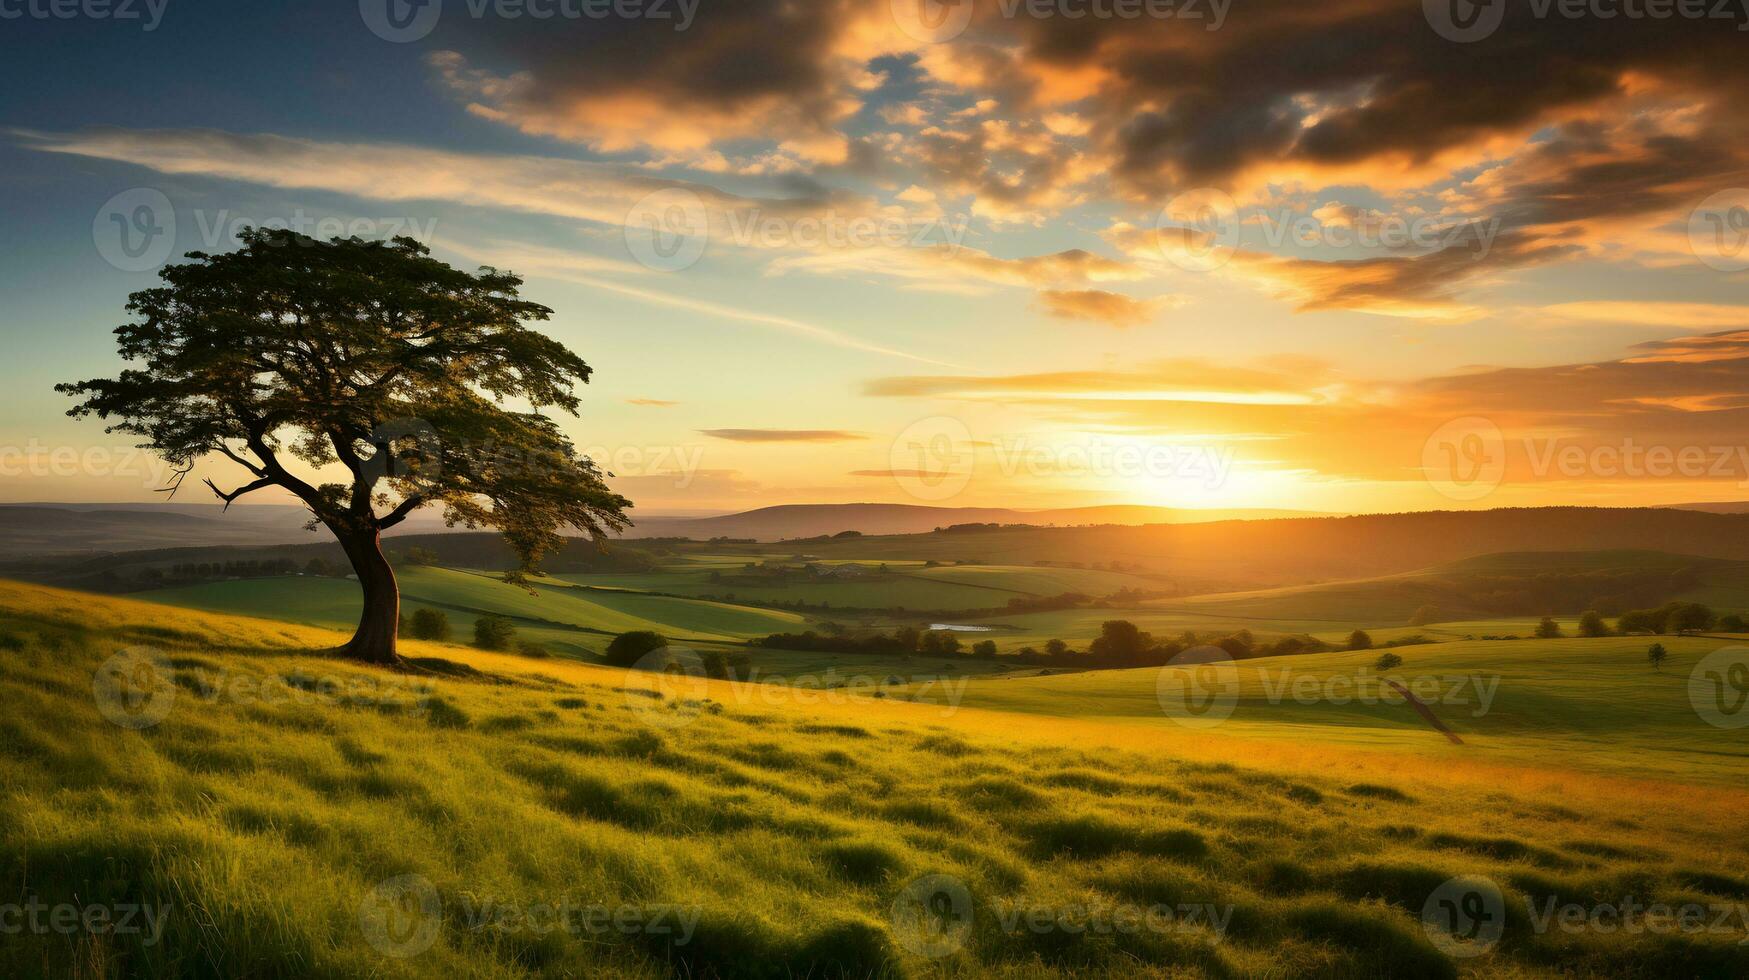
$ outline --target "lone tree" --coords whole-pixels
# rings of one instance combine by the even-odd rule
[[[1655,670],[1660,670],[1664,661],[1668,659],[1668,654],[1664,646],[1660,643],[1654,643],[1648,648],[1647,659],[1651,663]]]
[[[337,538],[359,579],[365,603],[355,636],[336,653],[361,661],[397,666],[398,587],[379,536],[425,505],[441,505],[448,525],[499,529],[521,560],[506,579],[517,582],[573,528],[599,538],[626,525],[627,500],[607,488],[595,463],[580,455],[544,409],[576,413],[575,385],[589,381],[590,368],[566,347],[523,324],[548,319],[551,309],[518,298],[519,277],[487,267],[472,275],[435,260],[417,241],[316,240],[284,230],[251,229],[241,234],[242,248],[226,254],[189,253],[189,262],[162,270],[163,285],[132,294],[127,309],[138,320],[116,328],[119,354],[130,364],[118,377],[58,385],[57,390],[82,399],[68,414],[104,418],[110,431],[136,435],[174,467],[171,495],[201,459],[221,456],[249,474],[230,490],[205,481],[225,504],[270,486],[293,494]]]

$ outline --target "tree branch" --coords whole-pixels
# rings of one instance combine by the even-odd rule
[[[276,481],[268,477],[263,477],[228,494],[220,489],[210,477],[204,481],[225,504],[224,510],[228,510],[229,505],[236,499],[253,491],[270,486],[276,485]]]
[[[407,498],[379,521],[379,527],[385,530],[402,522],[415,510],[426,502],[425,498],[417,493]]]

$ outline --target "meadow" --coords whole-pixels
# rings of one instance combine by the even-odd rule
[[[23,932],[0,944],[0,971],[16,976],[972,976],[1742,976],[1749,964],[1740,917],[1708,929],[1611,930],[1585,927],[1582,913],[1629,902],[1732,911],[1749,899],[1749,804],[1741,782],[1667,754],[1662,776],[1567,766],[1578,749],[1611,748],[1635,724],[1654,742],[1701,724],[1660,687],[1610,675],[1594,695],[1574,688],[1617,659],[1614,651],[1502,649],[1506,659],[1540,662],[1503,682],[1498,718],[1466,727],[1470,750],[1429,754],[1401,743],[1355,744],[1353,712],[1300,719],[1294,739],[1262,738],[1242,725],[1200,730],[1147,718],[1143,679],[1123,671],[981,680],[900,697],[643,674],[414,642],[419,674],[376,673],[311,653],[343,638],[330,630],[0,583],[1,890],[43,905],[154,910],[155,932]],[[1518,756],[1497,747],[1538,730],[1572,737],[1568,754]],[[1298,658],[1310,669],[1346,673],[1353,663]],[[1479,928],[1437,926],[1448,908]],[[1680,641],[1678,659],[1700,653],[1699,639]]]

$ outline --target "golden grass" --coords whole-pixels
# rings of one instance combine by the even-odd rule
[[[1536,932],[1526,901],[1725,903],[1749,899],[1745,800],[1739,790],[1480,763],[1315,744],[1243,739],[1111,720],[1048,718],[819,692],[683,681],[432,644],[409,644],[410,655],[443,657],[483,672],[475,678],[399,677],[307,654],[339,640],[329,632],[0,582],[0,894],[60,902],[160,905],[168,910],[161,942],[108,934],[4,936],[0,974],[16,976],[1106,976],[1740,976],[1749,966],[1741,935]],[[1502,888],[1507,932],[1496,950],[1475,959],[1448,959],[1420,921],[1424,904],[1446,880],[1484,874]],[[92,676],[119,647],[155,646],[153,683],[172,693],[163,721],[134,731],[104,720]],[[476,918],[481,907],[522,909],[565,902],[692,915],[687,939],[642,928],[572,931]],[[899,911],[932,875],[956,881],[971,904],[966,931],[940,950]],[[1214,918],[1100,932],[1063,928],[1083,915],[1194,907],[1216,909]],[[435,918],[384,916],[385,881],[428,886]],[[428,949],[398,945],[429,923]]]

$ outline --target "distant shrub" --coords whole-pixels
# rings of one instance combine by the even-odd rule
[[[993,659],[997,654],[997,647],[994,640],[982,640],[972,644],[972,656],[983,659]]]
[[[1662,663],[1668,659],[1668,653],[1664,646],[1660,643],[1654,643],[1648,648],[1647,655],[1647,659],[1653,666],[1655,670],[1661,670]]]
[[[522,640],[517,645],[517,651],[520,655],[531,658],[544,659],[551,657],[550,651],[542,644],[532,641]]]
[[[1601,613],[1595,610],[1589,610],[1582,614],[1579,620],[1578,627],[1579,634],[1584,637],[1600,637],[1609,635],[1611,631]]]
[[[668,645],[664,637],[652,631],[633,631],[619,634],[608,646],[604,658],[608,664],[621,667],[632,667],[642,658],[652,652]]]
[[[1386,652],[1379,657],[1375,663],[1375,669],[1380,672],[1388,671],[1397,668],[1403,664],[1403,658],[1395,653]]]
[[[515,629],[508,617],[490,614],[476,619],[474,626],[474,645],[483,650],[496,651],[510,648],[515,638]]]
[[[1534,634],[1537,639],[1547,639],[1560,638],[1564,635],[1558,623],[1551,617],[1544,616],[1539,623]]]
[[[1437,605],[1427,604],[1419,607],[1412,615],[1408,621],[1407,625],[1413,627],[1432,624],[1440,621],[1440,613]]]
[[[415,611],[409,622],[409,632],[414,639],[441,641],[448,639],[451,631],[447,615],[439,610],[423,608]]]
[[[730,675],[726,654],[718,650],[706,650],[699,655],[706,676],[718,679],[728,679]]]
[[[1725,632],[1736,633],[1749,632],[1749,623],[1746,623],[1743,617],[1737,614],[1729,614],[1718,619],[1717,628]]]
[[[1369,634],[1362,630],[1356,629],[1351,634],[1348,641],[1348,650],[1365,650],[1373,648],[1373,641]]]

